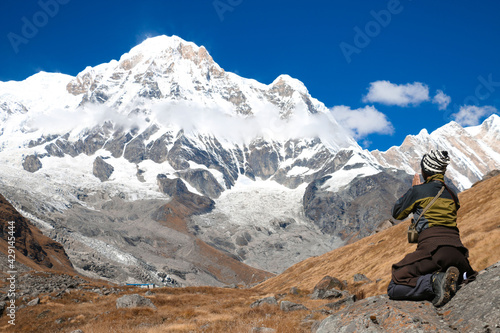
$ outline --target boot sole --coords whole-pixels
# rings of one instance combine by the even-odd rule
[[[432,303],[433,303],[435,307],[440,307],[446,304],[452,297],[456,292],[457,288],[457,284],[459,273],[458,269],[452,266],[447,269],[445,274],[446,274],[445,278],[441,281],[441,287],[443,291],[439,299],[434,299]]]

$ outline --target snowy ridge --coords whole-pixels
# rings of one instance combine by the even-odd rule
[[[484,175],[491,170],[500,169],[500,147],[499,143],[500,137],[500,117],[494,114],[484,121],[482,125],[463,128],[455,122],[451,122],[429,134],[425,129],[415,136],[408,136],[400,147],[392,147],[385,152],[373,151],[373,155],[382,166],[402,169],[409,173],[420,173],[419,163],[423,155],[432,149],[446,150],[450,153],[451,161],[446,173],[448,177],[452,179],[459,190],[470,188],[474,182],[481,180]]]
[[[343,167],[339,170],[330,175],[331,177],[322,185],[322,189],[332,192],[336,192],[343,187],[348,186],[355,178],[360,177],[364,177],[374,175],[379,173],[383,170],[380,166],[369,162],[364,158],[361,155],[355,154],[349,160]]]

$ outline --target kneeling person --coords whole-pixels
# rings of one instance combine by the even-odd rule
[[[394,205],[392,214],[395,219],[401,220],[413,213],[412,223],[418,233],[418,242],[417,249],[412,253],[407,254],[402,260],[392,266],[392,279],[388,287],[388,294],[391,299],[402,300],[429,300],[437,307],[444,306],[453,296],[457,289],[457,285],[466,279],[472,280],[476,273],[469,264],[467,248],[462,244],[457,226],[457,212],[460,206],[456,193],[444,184],[444,174],[450,161],[447,151],[432,151],[428,154],[425,154],[421,161],[421,171],[425,182],[421,184],[419,174],[415,175],[412,186]]]

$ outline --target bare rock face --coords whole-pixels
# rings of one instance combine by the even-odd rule
[[[480,273],[476,280],[462,287],[447,305],[438,309],[429,302],[395,301],[389,299],[386,295],[371,297],[354,303],[323,320],[316,333],[337,332],[345,333],[352,332],[462,332],[500,332],[500,262],[491,266]]]
[[[218,198],[225,189],[220,185],[212,174],[212,173],[207,170],[203,169],[189,169],[187,170],[176,173],[176,177],[177,176],[185,180],[199,192],[204,195],[211,198]]]
[[[211,199],[205,196],[201,196],[190,192],[185,185],[182,180],[178,178],[174,179],[170,179],[163,175],[158,175],[157,179],[160,190],[164,193],[172,197],[185,206],[189,208],[196,214],[201,214],[210,212],[215,206],[215,202]]]
[[[95,159],[93,167],[93,174],[103,182],[108,180],[114,170],[113,166],[112,166],[104,161],[102,157],[101,158],[100,156]]]
[[[279,163],[278,155],[276,151],[273,146],[263,141],[256,141],[249,146],[250,154],[248,160],[251,169],[253,174],[264,179],[267,179],[271,176],[277,171]]]
[[[111,152],[113,157],[118,158],[122,156],[124,151],[125,145],[132,140],[133,136],[129,133],[125,133],[118,131],[113,134],[113,138],[109,140],[104,147],[107,150]]]
[[[371,176],[356,178],[348,185],[333,193],[322,187],[331,176],[326,176],[311,182],[304,193],[303,202],[305,215],[313,221],[324,232],[347,239],[358,239],[369,235],[378,227],[381,222],[390,218],[390,208],[411,184],[411,176],[402,171],[387,171]]]
[[[476,280],[466,285],[461,289],[457,293],[453,299],[440,310],[444,320],[449,323],[452,328],[462,332],[500,332],[500,262],[499,262],[480,272]]]
[[[23,167],[26,171],[34,173],[35,172],[42,168],[42,164],[38,156],[34,155],[30,155],[26,157],[23,163]]]

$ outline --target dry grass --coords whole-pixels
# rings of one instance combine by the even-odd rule
[[[79,328],[87,333],[130,332],[156,333],[161,332],[247,332],[253,327],[269,327],[281,332],[310,332],[310,323],[300,324],[310,311],[283,312],[277,307],[268,305],[258,308],[250,308],[250,304],[256,300],[271,295],[250,289],[233,289],[209,287],[193,287],[189,288],[159,288],[154,290],[155,295],[147,297],[157,306],[156,310],[148,308],[124,309],[116,309],[116,299],[124,294],[136,293],[144,295],[145,289],[130,288],[118,295],[100,296],[90,291],[74,291],[64,295],[62,299],[53,299],[48,295],[43,296],[39,305],[18,310],[15,327],[9,326],[5,316],[0,319],[0,330],[11,332],[70,332]],[[281,299],[303,304],[311,310],[322,308],[327,301],[319,300],[311,300],[306,292],[302,292],[297,295],[286,295]],[[322,319],[327,316],[318,312],[315,319]]]

